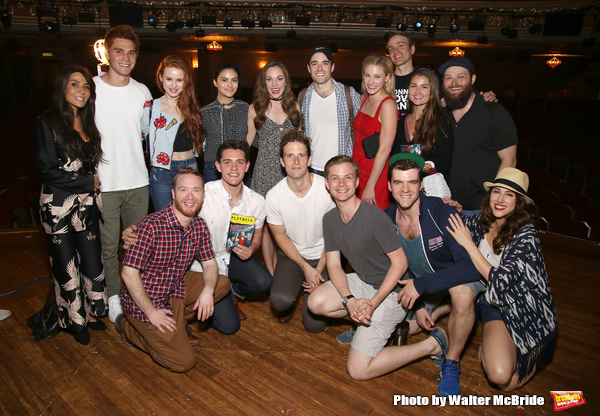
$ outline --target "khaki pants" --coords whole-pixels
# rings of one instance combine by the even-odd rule
[[[187,322],[197,318],[197,311],[192,309],[204,287],[203,274],[198,272],[188,271],[184,277],[186,288],[186,299],[172,297],[169,302],[174,312],[172,318],[176,321],[177,329],[172,332],[166,329],[164,334],[150,323],[143,322],[131,317],[126,317],[122,323],[122,330],[127,338],[136,346],[148,354],[160,365],[174,372],[186,372],[192,369],[196,364],[196,360],[193,349],[189,343],[185,328]],[[225,276],[219,275],[214,294],[215,303],[227,295],[230,290],[230,280]]]

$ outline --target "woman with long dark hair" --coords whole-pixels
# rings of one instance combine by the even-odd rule
[[[394,98],[395,89],[394,66],[387,56],[380,54],[373,54],[364,59],[362,65],[362,103],[361,108],[354,120],[355,140],[352,157],[357,163],[359,167],[359,178],[358,197],[385,210],[389,205],[389,191],[387,185],[387,178],[388,162],[395,136],[398,113]],[[374,157],[368,158],[365,152],[362,141],[379,132],[378,148]]]
[[[391,154],[401,153],[401,146],[417,144],[421,146],[421,155],[425,160],[424,172],[428,173],[432,167],[438,172],[442,173],[445,177],[449,174],[454,146],[454,138],[453,129],[448,118],[443,111],[441,104],[438,77],[430,70],[426,68],[418,68],[413,72],[409,85],[408,115],[399,118],[396,135]]]
[[[482,203],[481,214],[464,219],[464,224],[459,216],[455,215],[450,220],[451,227],[447,227],[459,244],[464,247],[478,270],[488,282],[488,290],[479,302],[483,324],[483,337],[480,353],[480,360],[488,379],[502,390],[511,391],[522,387],[550,357],[554,347],[557,319],[557,315],[549,283],[538,233],[533,225],[534,215],[533,201],[527,195],[529,180],[527,174],[515,168],[505,168],[500,171],[494,181],[483,183],[487,193]]]
[[[249,104],[234,97],[238,89],[239,83],[239,69],[234,65],[225,63],[218,67],[213,74],[213,83],[217,90],[217,96],[214,102],[201,108],[205,135],[203,176],[205,182],[217,180],[218,176],[215,164],[218,147],[227,140],[246,140],[248,131],[247,117]],[[250,176],[247,172],[244,178],[244,183],[248,185],[250,181]]]
[[[151,168],[149,182],[149,191],[156,211],[165,208],[172,200],[172,181],[182,167],[191,167],[198,170],[196,156],[202,154],[202,143],[203,135],[202,118],[199,105],[195,93],[191,70],[187,62],[179,56],[170,55],[164,58],[159,65],[156,74],[156,82],[160,90],[164,95],[160,98],[147,102],[142,121],[142,132],[146,135],[150,157]]]
[[[302,118],[299,105],[291,89],[291,80],[288,72],[284,65],[278,62],[269,62],[260,72],[255,85],[253,103],[249,106],[248,117],[248,132],[247,141],[251,146],[255,140],[258,140],[258,152],[252,179],[251,188],[264,197],[271,188],[284,178],[283,168],[280,164],[279,144],[283,135],[290,130],[302,129]],[[276,259],[273,242],[269,232],[265,230],[262,243],[262,251],[266,266],[273,275]]]
[[[104,270],[101,254],[99,225],[101,204],[99,192],[100,182],[96,173],[97,166],[102,157],[100,135],[94,121],[95,111],[95,84],[85,67],[67,66],[59,71],[55,83],[52,107],[38,119],[35,129],[35,148],[37,170],[43,182],[40,200],[42,225],[46,232],[55,287],[56,300],[60,327],[72,334],[77,342],[87,345],[90,339],[88,328],[95,330],[105,330],[106,326],[95,318],[105,315],[107,310]]]

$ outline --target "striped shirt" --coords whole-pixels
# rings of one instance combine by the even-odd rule
[[[203,118],[202,123],[205,133],[204,162],[215,162],[218,148],[225,140],[246,140],[248,130],[247,123],[249,106],[246,102],[235,99],[232,104],[236,105],[228,109],[216,99],[214,102],[205,106],[200,109]]]
[[[185,283],[183,277],[195,257],[200,262],[210,260],[215,257],[208,228],[205,221],[197,215],[193,218],[188,227],[184,230],[174,213],[171,203],[164,209],[148,215],[139,223],[137,228],[138,242],[127,250],[122,264],[140,270],[140,275],[145,291],[155,308],[173,311],[169,301],[171,297],[185,298]],[[124,314],[143,322],[150,323],[149,319],[133,300],[126,286],[124,284],[121,291]]]

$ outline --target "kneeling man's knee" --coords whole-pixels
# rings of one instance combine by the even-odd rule
[[[454,287],[449,290],[451,298],[452,309],[473,309],[474,307],[475,295],[471,289],[466,286],[462,285]]]
[[[193,352],[190,354],[182,354],[177,360],[167,364],[168,369],[174,372],[183,373],[187,372],[191,370],[195,367],[196,363],[196,358]]]

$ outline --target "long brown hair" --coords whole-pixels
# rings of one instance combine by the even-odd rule
[[[202,139],[204,135],[204,131],[202,125],[202,118],[199,105],[195,93],[194,86],[190,67],[184,59],[178,56],[173,55],[169,55],[162,60],[156,72],[156,81],[161,93],[166,94],[160,78],[167,67],[177,68],[183,71],[184,75],[184,83],[183,90],[177,102],[177,106],[185,123],[185,131],[187,136],[193,140],[195,150],[198,154],[202,154]]]
[[[270,96],[266,86],[266,74],[269,69],[273,67],[279,67],[285,76],[286,84],[282,99],[282,107],[284,111],[288,116],[293,126],[297,128],[302,128],[302,117],[300,112],[297,107],[297,101],[291,89],[291,81],[288,70],[282,63],[271,61],[260,72],[255,83],[253,104],[256,115],[254,119],[254,124],[257,130],[261,129],[266,119],[266,112],[269,108],[270,104]]]
[[[533,223],[535,214],[535,207],[531,204],[527,204],[524,197],[518,193],[514,192],[516,200],[515,210],[507,216],[505,221],[498,231],[498,234],[493,241],[492,248],[495,254],[499,255],[502,249],[512,241],[518,229],[524,225]],[[492,187],[486,194],[482,202],[481,209],[480,225],[484,234],[488,233],[494,223],[498,219],[493,215],[490,203],[490,196],[493,189]]]
[[[412,73],[411,82],[417,76],[421,76],[425,77],[429,80],[430,88],[430,96],[429,100],[426,104],[421,117],[415,124],[415,135],[413,141],[417,144],[421,144],[422,149],[422,153],[430,155],[435,154],[435,146],[437,139],[437,131],[441,124],[449,125],[449,120],[443,111],[440,101],[440,94],[438,78],[432,71],[426,68],[418,68]],[[408,99],[408,112],[411,113],[414,109],[414,104]],[[445,129],[442,129],[443,134],[446,135]]]

